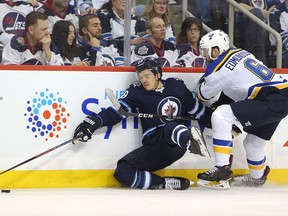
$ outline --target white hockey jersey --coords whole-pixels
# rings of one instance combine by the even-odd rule
[[[0,26],[0,43],[4,45],[15,35],[22,33],[25,29],[25,19],[26,15],[34,9],[29,3],[20,1],[18,2],[8,2],[4,0],[0,0],[0,21],[1,19]]]
[[[108,2],[110,0],[78,0],[77,3],[77,8],[81,11],[79,12],[84,12],[86,8],[91,7],[93,7],[97,9],[98,11],[102,6],[103,4]]]
[[[237,49],[231,49],[229,52],[221,54],[216,60],[209,64],[204,75],[204,82],[201,83],[198,88],[198,97],[201,101],[205,102],[222,92],[234,101],[239,101],[249,99],[255,99],[260,91],[270,87],[275,87],[280,89],[287,88],[288,84],[287,80],[275,73],[264,65],[258,60],[252,54],[245,50]]]
[[[17,35],[13,36],[10,42],[5,45],[2,54],[2,61],[1,63],[5,65],[13,64],[18,65],[64,65],[62,58],[58,52],[58,50],[52,41],[50,47],[52,55],[51,58],[50,62],[48,62],[44,53],[40,48],[37,49],[30,47],[25,36],[24,37],[24,33],[20,34],[22,35]]]
[[[163,67],[169,67],[180,66],[177,62],[177,61],[179,54],[178,50],[175,47],[171,42],[165,40],[164,39],[160,48],[159,48],[154,45],[149,41],[140,45],[136,46],[132,53],[131,60],[133,66],[138,60],[143,59],[148,57],[152,57],[157,58],[158,63]]]
[[[74,7],[71,5],[68,6],[64,11],[60,13],[54,10],[51,4],[52,4],[51,0],[47,0],[44,4],[44,5],[39,8],[38,11],[47,15],[48,16],[49,26],[48,30],[51,35],[53,28],[53,27],[56,22],[60,20],[65,20],[70,21],[75,27],[77,33],[79,29],[79,27],[78,20],[79,22],[79,20],[76,14]]]
[[[177,45],[177,49],[179,50],[179,57],[177,61],[177,63],[181,65],[183,67],[206,67],[206,60],[203,54],[203,51],[199,49],[197,50],[193,49],[190,44],[184,44],[182,45]]]

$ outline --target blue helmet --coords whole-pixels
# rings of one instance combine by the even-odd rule
[[[141,71],[148,70],[152,71],[155,75],[158,73],[162,76],[162,68],[159,63],[158,63],[156,58],[151,57],[147,57],[147,58],[142,59],[136,62],[136,66],[135,67],[137,73],[140,73]]]

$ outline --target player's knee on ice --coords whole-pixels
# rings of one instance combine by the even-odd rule
[[[128,162],[126,161],[119,161],[116,169],[114,173],[114,177],[121,185],[129,187],[132,185],[136,170],[136,168]]]

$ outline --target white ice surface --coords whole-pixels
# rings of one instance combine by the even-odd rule
[[[3,216],[134,216],[198,216],[281,216],[288,216],[288,186],[275,186],[265,185],[264,187],[258,188],[230,188],[229,190],[209,189],[196,187],[192,187],[185,191],[151,190],[146,191],[121,188],[71,189],[17,189],[11,190],[11,193],[0,193],[0,215]]]

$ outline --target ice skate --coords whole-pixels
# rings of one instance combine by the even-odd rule
[[[181,177],[163,177],[165,181],[165,184],[163,185],[163,189],[170,190],[185,190],[189,188],[190,187],[190,183],[189,179]]]
[[[200,186],[212,188],[226,189],[230,188],[229,181],[230,180],[232,176],[232,172],[231,167],[230,165],[226,165],[221,167],[220,166],[216,166],[209,170],[203,173],[199,173],[197,177],[198,179],[197,184]]]
[[[189,134],[188,132],[190,140],[188,142],[187,148],[191,153],[198,154],[202,156],[207,156],[211,157],[206,145],[206,143],[202,134],[199,128],[195,126],[192,126],[188,128]]]
[[[236,186],[253,187],[258,187],[264,185],[267,179],[267,177],[270,171],[270,167],[268,166],[266,166],[262,177],[258,179],[253,178],[250,174],[244,175],[239,175],[232,178],[231,183],[230,181],[231,186]]]

